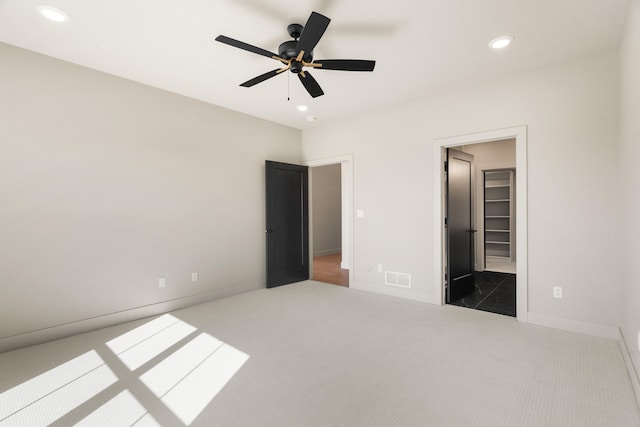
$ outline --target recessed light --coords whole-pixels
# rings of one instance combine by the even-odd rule
[[[511,36],[501,36],[490,41],[488,46],[494,49],[501,49],[506,47],[515,39]]]
[[[60,23],[66,22],[70,19],[68,15],[62,11],[56,8],[49,6],[41,5],[37,7],[38,12],[49,20]]]
[[[305,105],[299,105],[296,107],[298,111],[304,112],[308,110],[308,107]]]
[[[316,121],[317,119],[317,117],[313,116],[307,116],[307,121],[312,122]]]

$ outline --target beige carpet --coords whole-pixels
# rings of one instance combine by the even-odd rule
[[[373,426],[640,426],[640,415],[617,342],[518,323],[508,317],[451,306],[439,307],[310,281],[269,290],[262,290],[185,309],[166,315],[121,325],[15,351],[0,354],[0,425],[65,425],[259,426],[304,426],[327,425]]]

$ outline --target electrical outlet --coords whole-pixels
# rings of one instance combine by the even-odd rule
[[[379,273],[383,272],[383,268],[382,264],[377,264],[377,270]]]
[[[162,277],[158,279],[160,280],[159,281],[158,284],[159,288],[165,288],[166,284],[166,278]]]
[[[198,273],[196,272],[192,272],[191,278],[192,282],[194,282],[198,281]]]
[[[562,287],[554,287],[553,290],[553,294],[554,298],[561,299],[562,299]]]

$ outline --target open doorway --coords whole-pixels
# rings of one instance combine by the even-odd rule
[[[475,167],[475,222],[477,230],[475,245],[475,271],[489,271],[516,274],[516,235],[517,213],[516,186],[517,172],[515,138],[461,146],[456,149],[473,156]]]
[[[342,170],[341,163],[319,166],[311,168],[311,214],[312,222],[311,226],[313,238],[312,243],[313,275],[311,279],[322,282],[347,287],[349,286],[349,270],[342,267],[342,176]]]
[[[310,222],[309,227],[310,240],[309,245],[309,258],[311,269],[311,278],[328,283],[334,282],[316,275],[316,267],[321,270],[327,267],[318,263],[314,266],[314,248],[322,258],[322,249],[337,253],[335,244],[324,244],[325,248],[315,247],[315,240],[322,237],[314,235],[322,232],[318,229],[314,230],[318,218],[314,218],[314,207],[326,205],[326,201],[321,190],[314,190],[314,180],[323,182],[323,171],[319,168],[330,165],[334,174],[339,171],[339,188],[333,187],[331,197],[339,196],[340,202],[339,218],[340,236],[340,251],[339,256],[335,253],[323,254],[329,257],[328,261],[333,272],[331,276],[340,275],[341,286],[350,286],[353,282],[353,274],[352,261],[354,256],[353,239],[353,154],[347,154],[340,156],[305,161],[309,169]],[[334,175],[333,182],[338,181]]]
[[[440,284],[436,289],[436,296],[442,304],[446,303],[447,285],[446,271],[448,267],[446,263],[447,247],[445,222],[446,216],[446,178],[445,171],[446,149],[452,147],[462,147],[467,151],[472,151],[471,147],[484,143],[508,140],[512,140],[515,151],[515,167],[513,167],[512,159],[505,163],[496,158],[478,165],[476,174],[480,174],[481,178],[476,180],[475,192],[482,203],[482,209],[476,209],[474,216],[476,224],[468,229],[482,236],[475,241],[475,270],[487,274],[497,274],[501,272],[486,271],[486,254],[495,254],[485,244],[485,240],[500,242],[496,235],[485,237],[484,198],[485,173],[496,171],[515,171],[512,184],[513,188],[514,216],[516,220],[509,230],[512,235],[508,245],[514,248],[516,318],[526,323],[528,310],[527,248],[527,143],[526,126],[521,126],[491,131],[445,138],[436,140],[434,146],[434,201],[435,205],[434,220],[435,234],[440,237],[435,240],[434,254],[435,262],[434,266],[436,283]],[[505,199],[496,196],[490,203]],[[489,216],[506,216],[497,214]],[[481,214],[481,220],[476,219]],[[488,230],[498,230],[496,227]],[[493,268],[490,262],[488,268]]]
[[[447,225],[444,231],[448,242],[445,260],[447,267],[447,303],[459,306],[515,317],[516,313],[516,251],[515,247],[516,213],[515,183],[516,175],[516,155],[515,138],[447,148],[448,156],[446,211]],[[470,173],[466,180],[467,191],[459,173],[455,174],[456,162],[461,163],[464,158]],[[460,268],[452,268],[460,265],[469,265],[463,272],[468,273],[465,277],[470,284],[466,292],[462,292]],[[465,251],[459,241],[465,239],[470,247]],[[460,226],[461,214],[468,219]],[[467,203],[461,204],[460,198],[467,198]],[[463,263],[465,254],[470,259]],[[466,206],[462,213],[461,206]]]

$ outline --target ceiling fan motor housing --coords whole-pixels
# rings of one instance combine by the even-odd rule
[[[298,43],[296,40],[291,40],[283,43],[279,45],[278,52],[279,56],[287,60],[297,57],[298,53],[297,47]],[[313,51],[309,52],[305,52],[303,58],[304,62],[312,62],[313,58]]]

